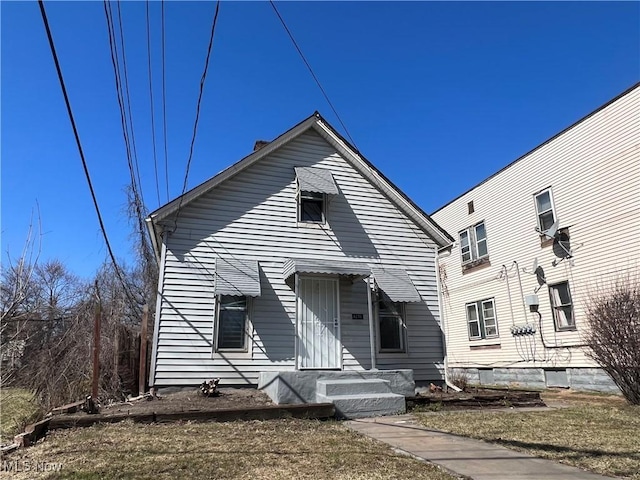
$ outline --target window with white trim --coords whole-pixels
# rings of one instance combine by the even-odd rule
[[[381,353],[392,352],[406,352],[406,339],[404,317],[404,304],[400,302],[393,302],[387,299],[380,299],[378,302],[378,327],[379,349]]]
[[[220,295],[217,302],[216,317],[216,351],[236,351],[247,352],[248,310],[249,299],[244,296]]]
[[[568,282],[564,281],[556,284],[549,285],[550,300],[554,318],[555,328],[557,331],[568,330],[574,330],[576,327],[573,312],[572,300],[569,288]]]
[[[494,299],[487,299],[465,304],[468,327],[469,339],[474,340],[498,337],[498,327]]]
[[[488,256],[487,237],[484,221],[477,224],[464,230],[459,233],[461,256],[463,264],[484,258]]]
[[[326,196],[324,193],[300,191],[298,201],[298,222],[315,223],[325,223],[326,219],[325,209],[326,205]]]
[[[537,219],[538,227],[541,232],[546,232],[553,225],[556,220],[556,216],[554,210],[553,197],[552,199],[551,188],[548,188],[534,195]]]

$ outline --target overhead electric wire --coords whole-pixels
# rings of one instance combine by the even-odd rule
[[[44,5],[43,0],[38,0],[41,14],[55,66],[58,78],[60,84],[69,118],[73,131],[85,175],[104,240],[115,271],[123,287],[125,293],[129,296],[128,288],[118,265],[108,237],[91,178],[77,128],[66,87],[55,47],[50,28]]]
[[[167,137],[166,106],[165,60],[165,29],[164,0],[161,0],[161,41],[162,49],[161,47],[162,55],[162,104],[163,126],[164,151],[165,169],[166,191],[167,203],[170,199],[169,192],[169,175],[168,160]]]
[[[120,41],[122,52],[122,61],[124,77],[124,92],[121,92],[128,117],[128,128],[130,132],[130,150],[132,158],[132,162],[135,169],[135,175],[137,178],[136,192],[139,196],[139,200],[144,206],[144,197],[143,193],[135,140],[134,127],[129,90],[128,71],[127,66],[123,24],[122,19],[120,2],[117,2],[118,17],[118,21],[120,36]],[[117,49],[115,49],[117,66],[117,75],[119,79],[119,64],[117,54]],[[115,37],[115,27],[113,27],[113,18],[111,18],[111,24]],[[110,3],[108,8],[111,9]],[[120,79],[120,84],[123,82]]]
[[[147,44],[148,72],[150,99],[151,121],[152,142],[155,178],[155,183],[157,196],[158,206],[161,205],[159,189],[158,169],[156,148],[155,125],[155,118],[154,105],[153,92],[151,50],[150,28],[149,11],[149,0],[146,0],[146,22]]]
[[[268,0],[293,44],[313,78],[331,109],[335,115],[355,149],[359,154],[359,151],[356,144],[348,130],[326,92],[303,53],[290,30],[287,26],[283,18],[280,14],[272,0]]]
[[[143,197],[138,186],[140,183],[139,169],[134,168],[134,164],[132,146],[129,136],[129,128],[127,120],[127,112],[120,74],[118,53],[115,38],[115,27],[113,21],[113,16],[110,3],[106,0],[103,2],[108,31],[111,57],[114,74],[116,93],[120,114],[120,118],[125,146],[128,168],[130,173],[132,192],[136,201],[144,204]],[[136,170],[138,174],[136,180]],[[125,85],[125,93],[127,88]],[[141,216],[141,211],[138,215]]]
[[[189,154],[186,166],[183,187],[181,192],[180,201],[178,206],[175,220],[177,226],[177,221],[179,216],[187,186],[189,172],[193,154],[194,146],[197,134],[197,130],[199,119],[201,102],[209,64],[210,56],[212,49],[215,31],[219,12],[220,0],[218,0],[216,5],[207,52],[204,69],[200,82],[199,94],[196,106],[196,112],[190,146]]]

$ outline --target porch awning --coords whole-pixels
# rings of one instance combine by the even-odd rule
[[[339,193],[337,186],[333,178],[331,171],[326,169],[311,167],[294,167],[296,173],[299,189],[301,191],[303,191],[330,194],[335,195]]]
[[[375,281],[379,288],[394,302],[421,302],[421,298],[416,288],[405,270],[401,269],[374,267],[371,270]]]
[[[217,258],[215,264],[215,293],[218,295],[228,295],[256,297],[261,295],[259,272],[257,260],[251,260],[229,259]]]
[[[310,259],[289,259],[285,261],[283,268],[283,276],[285,280],[295,273],[320,274],[330,274],[360,276],[365,277],[371,275],[371,268],[365,263],[336,260]]]

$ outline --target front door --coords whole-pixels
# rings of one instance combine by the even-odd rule
[[[339,330],[338,283],[336,279],[317,277],[301,277],[299,281],[299,287],[297,311],[298,319],[298,364],[300,369],[341,369],[341,347]]]

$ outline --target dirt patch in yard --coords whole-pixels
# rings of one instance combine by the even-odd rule
[[[126,414],[131,415],[157,413],[155,414],[169,413],[237,409],[273,405],[272,401],[265,393],[253,388],[226,388],[219,388],[217,396],[207,397],[203,395],[196,389],[161,395],[152,399],[144,399],[133,402],[128,402],[100,407],[100,413],[106,415]]]

